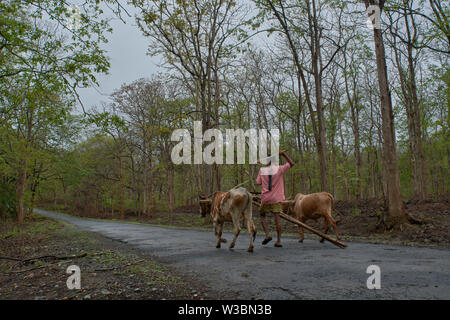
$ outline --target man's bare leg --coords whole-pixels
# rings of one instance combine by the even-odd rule
[[[268,243],[268,242],[272,240],[272,239],[269,232],[265,219],[265,215],[260,215],[261,221],[262,226],[264,231],[266,235],[265,238],[262,243],[264,245]]]
[[[281,226],[280,222],[279,213],[274,213],[276,225],[277,237],[277,242],[275,244],[276,247],[281,247]]]

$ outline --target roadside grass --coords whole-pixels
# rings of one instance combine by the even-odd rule
[[[207,291],[202,283],[178,272],[148,256],[134,247],[103,237],[97,234],[83,231],[68,223],[47,218],[37,214],[20,226],[13,221],[6,221],[0,225],[0,255],[11,259],[0,259],[0,299],[117,299],[203,299],[216,298]],[[82,290],[69,290],[66,285],[67,276],[66,269],[71,264],[79,265],[82,275]],[[25,259],[48,256],[46,257],[24,262]],[[69,257],[60,260],[54,257]]]
[[[18,225],[15,221],[10,219],[3,222],[0,231],[0,239],[7,239],[16,236],[30,236],[45,235],[46,231],[48,230],[52,231],[60,228],[60,223],[56,221],[52,220],[51,222],[46,221],[44,217],[40,216],[36,216],[30,219],[26,223],[22,225]]]

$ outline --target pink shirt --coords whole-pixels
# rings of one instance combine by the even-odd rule
[[[261,203],[266,204],[271,204],[278,203],[285,200],[284,189],[283,173],[292,167],[288,162],[283,165],[279,166],[272,165],[268,167],[264,167],[260,169],[256,182],[258,185],[262,185],[261,199]],[[272,176],[272,188],[269,192],[269,174],[273,175]]]

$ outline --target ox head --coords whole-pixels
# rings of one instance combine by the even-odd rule
[[[301,193],[297,193],[295,197],[295,200],[293,201],[298,201],[302,200],[305,196],[305,195]]]
[[[204,196],[200,195],[199,197],[200,213],[202,217],[204,217],[209,214],[210,214],[212,202],[212,197],[210,196]]]
[[[292,215],[292,210],[294,206],[295,201],[293,200],[286,200],[282,202],[282,205],[283,213],[290,215]]]

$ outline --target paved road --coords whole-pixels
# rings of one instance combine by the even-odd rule
[[[357,243],[348,243],[347,249],[341,249],[329,243],[320,244],[318,240],[307,240],[300,245],[295,238],[283,238],[283,248],[274,248],[272,242],[265,246],[261,246],[262,236],[257,236],[254,254],[246,252],[249,241],[248,234],[241,234],[234,249],[230,251],[225,243],[221,249],[215,249],[215,239],[212,231],[206,231],[166,228],[124,223],[90,220],[58,214],[42,210],[35,210],[46,216],[71,223],[83,230],[96,232],[102,235],[137,247],[165,262],[185,273],[196,276],[218,291],[231,291],[237,293],[239,298],[246,299],[427,299],[450,299],[450,250],[407,247],[403,246]],[[369,275],[365,271],[369,265],[378,265],[381,270],[381,290],[367,290],[366,282]],[[231,242],[232,234],[225,234],[226,238]]]

